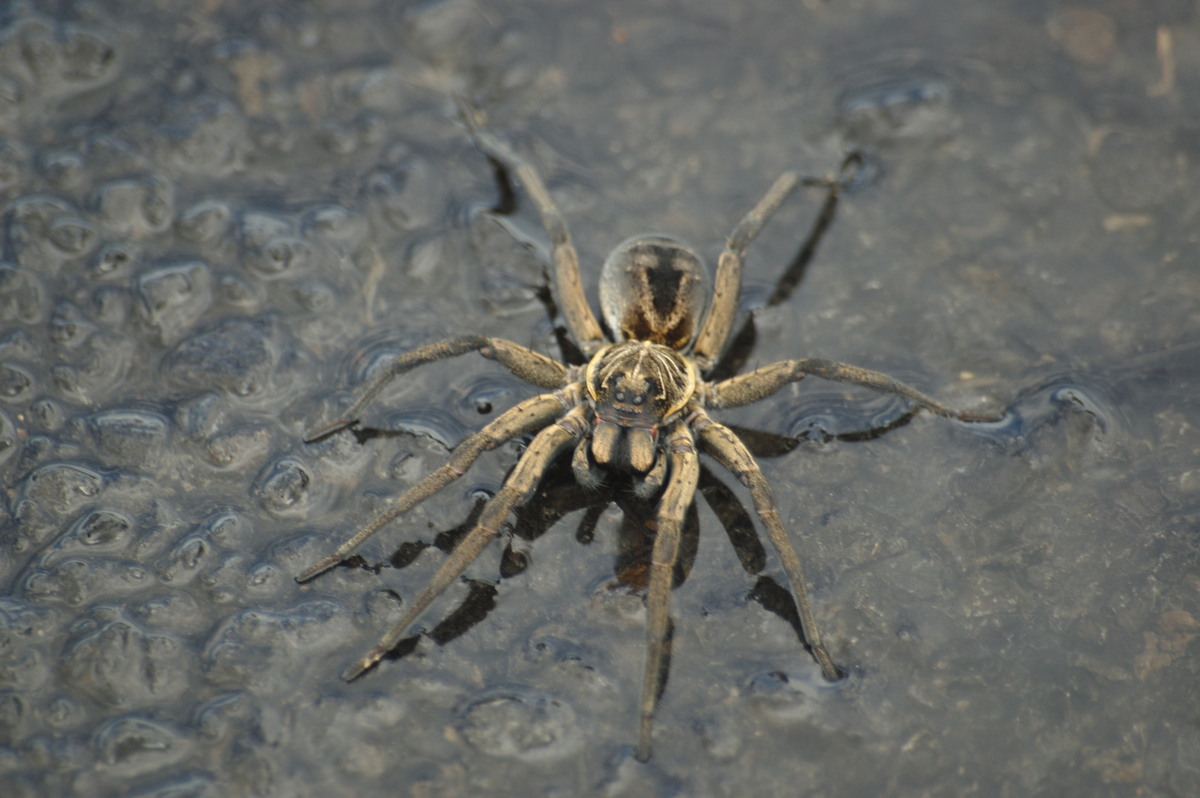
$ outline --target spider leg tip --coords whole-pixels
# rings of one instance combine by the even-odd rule
[[[833,664],[830,671],[823,668],[823,675],[827,682],[836,682],[844,680],[849,675],[847,671]]]
[[[318,562],[294,578],[297,582],[302,584],[310,581],[339,563],[341,559],[335,556],[331,556],[323,559]]]
[[[818,644],[809,646],[810,651],[821,667],[823,677],[826,681],[833,682],[842,681],[849,673],[835,664],[824,646],[819,643]]]
[[[362,659],[347,670],[343,677],[348,682],[352,682],[369,670],[387,653],[386,649],[376,647],[369,652]]]
[[[352,419],[339,418],[309,431],[303,439],[304,443],[309,444],[318,442],[331,435],[343,429],[348,427],[353,423]]]
[[[968,423],[989,424],[999,423],[1005,421],[1007,417],[1006,413],[997,414],[993,413],[979,413],[965,412],[958,415],[958,420]]]

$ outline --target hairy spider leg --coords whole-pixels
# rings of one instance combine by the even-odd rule
[[[502,164],[515,174],[538,209],[543,226],[551,240],[553,255],[553,286],[569,331],[586,356],[590,358],[607,340],[587,300],[580,276],[579,259],[564,217],[551,197],[537,169],[498,138],[478,125],[475,112],[462,96],[456,96],[460,114],[477,147],[488,157]]]
[[[653,547],[646,602],[647,608],[647,651],[641,701],[641,715],[639,739],[636,755],[639,760],[646,761],[650,755],[652,718],[663,682],[663,667],[668,648],[670,594],[673,586],[675,564],[678,557],[682,528],[688,511],[694,500],[700,467],[692,433],[685,422],[677,421],[672,426],[660,456],[668,459],[666,484],[659,503],[656,534]]]
[[[814,358],[780,361],[723,381],[711,386],[711,397],[708,407],[729,408],[753,403],[772,395],[786,385],[811,375],[832,381],[858,385],[881,393],[899,396],[936,415],[970,423],[999,421],[1002,416],[958,411],[907,385],[885,374],[830,360]]]
[[[806,644],[820,665],[825,678],[833,682],[842,676],[823,643],[811,609],[800,559],[783,525],[770,487],[753,457],[739,438],[727,427],[714,421],[701,410],[697,410],[691,426],[698,435],[701,448],[735,476],[750,492],[757,513],[784,567],[799,614]]]
[[[331,554],[323,558],[295,578],[299,583],[307,582],[346,559],[365,541],[386,524],[462,476],[481,454],[517,436],[540,430],[577,402],[572,397],[582,391],[582,385],[576,384],[559,392],[534,396],[519,403],[503,413],[483,428],[456,446],[447,462],[393,500],[389,506],[345,541]]]
[[[345,676],[349,682],[369,669],[397,645],[417,617],[446,589],[498,534],[511,509],[529,499],[546,468],[553,459],[584,435],[587,429],[586,405],[577,405],[565,415],[536,435],[500,489],[484,506],[477,524],[453,550],[403,616]]]
[[[463,335],[428,344],[398,356],[369,383],[341,417],[314,428],[304,438],[305,443],[316,442],[357,422],[362,412],[392,380],[418,366],[475,351],[502,364],[517,377],[538,387],[553,389],[561,388],[567,383],[567,369],[564,365],[528,348],[507,340],[477,335]]]
[[[853,178],[845,176],[848,170],[861,164],[861,156],[853,152],[843,162],[840,177],[832,179],[804,177],[793,171],[783,173],[754,207],[737,224],[727,238],[725,247],[718,259],[711,308],[693,347],[693,355],[701,371],[706,372],[715,365],[730,336],[737,313],[742,281],[745,250],[783,203],[799,186],[823,187],[828,191],[817,221],[805,244],[813,247],[832,218],[840,192]]]
[[[307,582],[342,561],[385,524],[461,476],[480,454],[515,436],[539,429],[574,404],[581,388],[572,389],[565,385],[569,370],[560,363],[513,342],[502,339],[468,335],[435,342],[398,356],[367,384],[358,397],[340,418],[319,426],[306,436],[305,442],[315,442],[356,423],[362,411],[390,381],[418,366],[475,351],[502,364],[518,377],[540,387],[562,389],[555,393],[536,396],[524,401],[502,414],[478,432],[460,443],[447,463],[401,495],[386,509],[339,546],[334,553],[323,558],[296,577],[298,582]]]
[[[795,290],[825,233],[834,220],[842,191],[854,182],[858,172],[864,164],[864,157],[860,151],[851,151],[843,160],[837,178],[805,178],[804,185],[810,187],[822,187],[826,189],[826,195],[818,214],[808,234],[788,268],[780,277],[764,306],[773,307],[785,302]]]

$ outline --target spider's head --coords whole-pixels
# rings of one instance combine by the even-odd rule
[[[691,344],[697,334],[709,300],[709,279],[707,269],[695,251],[680,241],[666,236],[648,236],[626,240],[611,253],[604,264],[600,280],[600,299],[604,320],[615,339],[661,344],[675,350],[682,350]]]
[[[674,420],[690,401],[697,386],[697,372],[692,362],[667,346],[637,341],[625,341],[607,346],[595,354],[587,366],[586,383],[594,414],[591,450],[592,459],[600,466],[626,469],[642,475],[652,469],[658,454],[658,435],[660,428]]]

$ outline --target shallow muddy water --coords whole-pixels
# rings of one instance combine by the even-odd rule
[[[1196,190],[1200,36],[1194,3],[850,2],[348,3],[17,4],[0,19],[0,485],[0,795],[438,795],[1176,796],[1200,794],[1200,573],[1200,284]],[[806,566],[817,620],[846,680],[828,684],[788,623],[783,574],[736,479],[708,462],[673,604],[673,650],[648,764],[633,758],[645,643],[639,576],[646,518],[618,483],[595,495],[574,488],[564,461],[515,521],[417,625],[422,632],[354,683],[340,677],[415,596],[485,497],[498,489],[526,441],[508,443],[362,547],[363,561],[299,586],[293,578],[398,492],[444,462],[449,448],[535,390],[476,354],[420,369],[386,391],[363,424],[390,433],[302,443],[386,357],[455,333],[500,336],[561,356],[542,291],[548,240],[523,192],[512,214],[497,216],[498,182],[456,115],[453,92],[473,98],[493,131],[539,166],[571,226],[590,298],[606,252],[635,233],[670,232],[715,260],[729,231],[785,168],[826,176],[854,149],[867,161],[791,298],[767,301],[815,218],[820,192],[798,193],[750,247],[742,303],[755,333],[746,368],[792,357],[831,357],[889,373],[956,406],[1004,411],[999,424],[956,424],[863,392],[810,379],[720,418],[747,432]]]

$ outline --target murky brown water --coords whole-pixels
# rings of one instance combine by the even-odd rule
[[[0,19],[0,485],[0,795],[511,795],[1180,796],[1200,793],[1199,673],[1200,331],[1196,178],[1200,44],[1194,3],[533,3],[81,4],[17,5]],[[558,356],[553,327],[538,296],[546,239],[525,199],[514,216],[496,219],[494,176],[457,121],[450,91],[474,96],[494,129],[541,167],[572,226],[590,291],[607,250],[633,233],[671,232],[714,258],[731,227],[784,168],[828,174],[852,147],[868,154],[869,175],[847,198],[794,297],[758,311],[752,365],[798,356],[833,357],[891,373],[956,404],[1005,407],[1004,424],[968,426],[926,416],[864,441],[848,435],[896,419],[897,404],[811,380],[722,419],[754,431],[785,520],[808,566],[818,620],[848,680],[828,685],[772,603],[782,571],[747,527],[749,496],[713,464],[686,581],[673,593],[674,650],[648,765],[632,758],[644,647],[642,598],[619,584],[638,563],[621,511],[557,478],[519,519],[506,567],[495,544],[424,620],[417,647],[348,685],[339,677],[426,582],[478,497],[498,489],[520,448],[510,443],[363,547],[377,571],[342,567],[303,587],[292,577],[395,493],[444,461],[446,449],[533,390],[476,355],[424,369],[391,390],[367,422],[407,434],[306,446],[300,440],[381,358],[458,331],[506,337]],[[760,308],[812,222],[819,196],[793,199],[751,248],[744,305]]]

